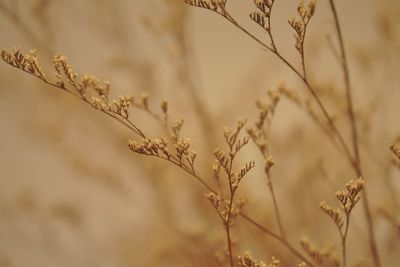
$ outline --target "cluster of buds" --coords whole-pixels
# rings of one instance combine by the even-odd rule
[[[188,155],[189,151],[189,148],[191,144],[191,140],[188,138],[179,138],[175,146],[176,150],[179,156],[180,155]]]
[[[324,211],[334,222],[338,228],[339,229],[341,229],[344,223],[342,212],[340,209],[341,208],[333,208],[328,204],[324,201],[320,203],[320,207],[322,211]]]
[[[341,203],[343,208],[346,213],[350,213],[354,207],[358,202],[360,200],[361,196],[360,192],[362,191],[364,184],[364,180],[360,177],[359,179],[353,180],[346,184],[346,190],[340,190],[336,192],[336,196],[337,198]]]
[[[274,257],[272,257],[272,260],[270,264],[266,264],[265,262],[253,259],[252,255],[249,253],[251,252],[245,251],[242,256],[238,256],[238,261],[239,267],[277,267],[279,264],[281,262]]]
[[[101,99],[106,103],[108,102],[108,98],[110,90],[110,82],[106,81],[101,82],[100,79],[93,75],[86,75],[86,74],[81,77],[79,85],[85,92],[90,88],[94,90],[100,98]]]
[[[190,167],[192,172],[194,173],[194,165],[197,154],[195,151],[191,150],[190,151],[191,141],[189,138],[183,137],[185,138],[179,138],[175,144],[176,154],[178,161],[177,163],[181,166],[183,166],[183,159],[187,159],[186,160]]]
[[[362,178],[355,179],[357,180],[352,180],[346,184],[346,190],[340,190],[336,192],[336,196],[341,204],[341,209],[332,207],[324,201],[320,204],[321,210],[325,212],[334,222],[340,232],[342,233],[342,227],[344,223],[343,211],[346,215],[346,222],[347,224],[352,210],[361,198],[361,192],[364,186],[364,182]]]
[[[247,132],[250,137],[257,146],[262,154],[266,159],[269,157],[268,152],[268,139],[267,141],[268,136],[267,129],[270,125],[275,112],[277,106],[280,101],[282,93],[278,90],[273,91],[267,91],[269,101],[266,102],[259,100],[256,103],[257,109],[258,107],[259,112],[257,120],[252,127],[247,128]],[[271,165],[269,168],[273,166]]]
[[[230,202],[224,199],[219,195],[215,193],[211,192],[206,194],[205,195],[205,196],[211,203],[221,218],[224,224],[232,226],[233,224],[234,218],[235,218],[239,215],[243,208],[246,203],[246,200],[242,199],[240,199],[236,201],[230,205]]]
[[[214,151],[214,155],[219,165],[225,170],[226,174],[230,175],[230,168],[229,168],[231,160],[230,158],[222,149],[218,148]]]
[[[208,9],[221,14],[224,14],[227,0],[184,0],[185,3],[189,5],[198,7]]]
[[[163,138],[159,139],[143,139],[143,140],[139,142],[140,141],[129,140],[128,145],[129,149],[134,152],[139,154],[155,156],[163,156],[167,158],[171,157],[170,156],[167,146],[167,142],[166,138]]]
[[[400,137],[398,137],[396,141],[392,144],[391,144],[390,148],[391,150],[398,159],[400,160]]]
[[[83,87],[76,87],[76,82],[77,74],[69,63],[67,57],[60,55],[55,55],[53,59],[53,65],[56,71],[55,75],[57,79],[57,85],[64,88],[65,86],[61,76],[65,76],[70,84],[77,88],[78,92],[83,96],[86,92]]]
[[[301,247],[305,250],[310,257],[317,263],[318,263],[318,266],[322,266],[339,267],[340,265],[340,261],[333,248],[331,247],[324,248],[320,249],[318,248],[307,239],[306,238],[302,238],[300,242]]]
[[[296,41],[295,45],[296,49],[301,53],[299,54],[303,54],[304,48],[303,49],[306,31],[307,26],[311,18],[314,14],[315,10],[315,0],[310,0],[307,4],[303,1],[300,3],[297,9],[298,16],[296,17],[291,18],[288,22],[291,27],[295,30],[295,37]]]
[[[113,100],[113,101],[109,106],[110,111],[119,115],[126,119],[128,119],[129,115],[129,109],[132,98],[130,97],[125,96],[121,96],[117,99],[119,100]]]
[[[259,114],[257,122],[255,124],[256,127],[261,130],[264,126],[265,124],[270,122],[275,113],[276,108],[281,98],[281,93],[278,91],[268,91],[267,93],[269,101],[268,103],[262,102],[264,101],[258,100],[256,101],[256,105],[259,111]]]
[[[46,81],[46,76],[41,67],[38,61],[37,53],[36,50],[32,50],[28,53],[24,55],[21,53],[20,49],[15,48],[14,47],[13,52],[9,52],[4,49],[2,50],[1,55],[2,60],[14,67],[18,68],[29,73],[34,75],[39,78],[45,81]]]
[[[183,126],[184,122],[184,120],[182,119],[178,119],[174,121],[171,127],[172,135],[172,140],[175,142],[177,142],[180,137],[181,130]]]
[[[274,0],[254,0],[254,2],[255,6],[260,10],[258,11],[253,12],[250,14],[250,18],[264,29],[265,29],[269,34],[271,30],[270,27],[270,16],[271,12],[274,2]]]
[[[239,138],[237,138],[240,132],[243,128],[247,122],[247,119],[239,119],[237,123],[236,128],[232,129],[228,127],[225,127],[224,130],[224,137],[226,142],[230,148],[232,150],[238,139]]]

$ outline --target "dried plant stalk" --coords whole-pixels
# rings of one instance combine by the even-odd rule
[[[257,101],[257,106],[259,110],[259,114],[258,119],[254,125],[246,130],[258,148],[264,159],[265,163],[264,172],[267,178],[267,183],[272,197],[276,219],[279,227],[280,233],[283,238],[286,238],[286,234],[284,228],[277,201],[274,189],[271,169],[274,164],[272,157],[270,153],[269,131],[272,123],[272,119],[275,113],[276,108],[280,100],[281,96],[280,92],[279,90],[275,91],[269,91],[268,94],[270,103],[266,104],[261,101]]]
[[[352,93],[350,82],[350,77],[346,53],[344,45],[344,41],[335,5],[334,0],[329,0],[330,6],[334,17],[335,25],[336,30],[339,41],[341,58],[341,64],[343,71],[344,78],[347,103],[347,109],[352,135],[352,140],[354,157],[354,161],[353,165],[357,176],[363,177],[361,166],[361,161],[360,157],[358,135],[356,122],[354,112]],[[377,247],[375,238],[373,221],[370,207],[366,191],[364,188],[364,193],[365,197],[363,198],[364,210],[368,227],[369,241],[370,248],[375,266],[379,267],[381,266]]]
[[[255,165],[254,160],[248,163],[237,172],[232,171],[234,157],[249,141],[249,137],[237,138],[247,120],[240,120],[235,130],[226,128],[224,134],[225,139],[230,153],[226,154],[220,149],[215,150],[215,156],[220,167],[224,169],[229,183],[230,199],[226,200],[219,196],[217,192],[195,170],[196,153],[190,149],[190,139],[179,136],[183,123],[182,119],[175,121],[171,128],[169,137],[172,141],[175,153],[170,153],[169,144],[166,137],[155,139],[149,139],[145,133],[131,120],[129,108],[133,107],[141,109],[165,126],[167,126],[168,104],[162,101],[160,105],[164,119],[149,108],[148,95],[144,93],[138,100],[132,97],[120,96],[118,100],[109,101],[110,84],[91,75],[78,75],[69,63],[66,57],[59,55],[54,56],[53,63],[56,81],[51,81],[41,68],[36,51],[32,50],[24,56],[19,49],[14,49],[12,53],[3,49],[1,53],[2,60],[14,67],[34,76],[49,85],[67,92],[78,98],[96,110],[100,111],[123,125],[142,140],[129,140],[128,145],[129,149],[138,154],[156,157],[167,161],[183,170],[192,176],[205,188],[211,192],[207,196],[222,219],[226,230],[230,262],[233,267],[233,258],[231,236],[232,219],[238,215],[264,233],[274,238],[280,242],[297,257],[312,267],[314,266],[284,238],[274,233],[261,225],[241,211],[244,202],[240,201],[234,205],[234,196],[241,180]]]
[[[346,190],[340,190],[336,192],[336,196],[339,201],[341,205],[340,209],[338,208],[333,208],[325,202],[321,202],[320,206],[322,211],[324,211],[334,222],[339,232],[341,237],[342,251],[342,266],[345,267],[347,266],[346,249],[346,244],[350,222],[350,218],[352,210],[361,198],[361,192],[364,186],[364,180],[360,177],[359,179],[353,180],[346,184]],[[343,212],[345,218],[343,218]],[[343,225],[345,225],[344,230]]]
[[[255,4],[262,13],[251,13],[250,18],[266,30],[271,40],[271,47],[252,34],[235,20],[226,9],[226,1],[220,4],[208,4],[211,3],[221,3],[219,2],[205,0],[201,1],[184,0],[187,4],[211,10],[222,16],[266,49],[274,54],[294,72],[304,83],[324,115],[330,129],[341,147],[357,176],[362,176],[361,164],[359,155],[358,140],[350,84],[350,79],[346,56],[344,48],[344,43],[336,10],[333,0],[330,0],[330,5],[333,13],[341,50],[341,62],[345,79],[346,90],[348,109],[348,114],[352,131],[352,138],[353,154],[345,141],[342,134],[336,126],[334,121],[311,84],[307,77],[305,64],[304,51],[304,42],[306,34],[306,28],[315,10],[315,1],[310,1],[307,6],[302,1],[298,7],[299,21],[295,18],[288,21],[296,33],[296,42],[295,47],[300,53],[303,70],[303,73],[296,69],[279,51],[275,44],[271,28],[271,24],[270,17],[274,1],[255,1]],[[375,240],[372,218],[368,200],[366,196],[363,200],[364,204],[364,210],[369,231],[370,245],[374,262],[377,266],[381,266]]]

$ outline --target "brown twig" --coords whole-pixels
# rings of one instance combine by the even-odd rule
[[[242,212],[241,211],[240,215],[243,219],[250,223],[262,232],[267,235],[273,238],[281,243],[291,252],[298,258],[303,261],[307,264],[307,266],[313,267],[317,267],[315,265],[306,258],[296,249],[285,239],[279,235],[266,228],[256,221]]]
[[[345,84],[346,97],[347,101],[347,110],[350,122],[351,129],[352,135],[352,141],[354,153],[354,164],[355,170],[358,176],[363,177],[362,173],[361,162],[359,152],[359,146],[357,129],[353,105],[352,92],[350,82],[350,77],[349,73],[348,64],[344,43],[343,37],[338,17],[334,0],[329,0],[330,5],[333,15],[340,48],[341,60],[341,65],[343,72]],[[372,256],[375,266],[381,267],[380,260],[374,233],[374,227],[372,217],[366,190],[363,199],[364,207],[364,211],[367,221],[368,230],[369,236],[369,243]]]
[[[242,31],[252,39],[254,40],[264,48],[274,54],[298,76],[303,82],[306,86],[307,90],[311,93],[312,96],[317,103],[327,121],[329,126],[335,135],[351,165],[354,165],[354,161],[350,151],[342,135],[336,126],[332,118],[327,110],[313,87],[307,79],[284,57],[282,55],[277,49],[273,49],[243,27],[230,15],[228,11],[225,10],[224,13],[217,13],[225,18],[230,22],[236,27]]]
[[[258,119],[253,127],[248,128],[248,133],[258,148],[259,152],[263,156],[265,164],[264,170],[265,176],[266,174],[268,188],[271,194],[272,199],[273,203],[276,220],[280,231],[281,236],[286,240],[286,235],[280,213],[277,199],[275,193],[273,183],[273,179],[271,169],[274,164],[270,152],[270,148],[269,133],[272,126],[272,123],[278,103],[280,103],[281,93],[279,88],[277,92],[271,91],[268,92],[270,103],[266,104],[262,103],[261,101],[257,104],[259,111]]]

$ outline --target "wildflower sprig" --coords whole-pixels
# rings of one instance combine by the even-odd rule
[[[340,267],[340,261],[334,249],[335,248],[330,247],[330,246],[322,248],[319,248],[308,240],[307,238],[302,238],[300,242],[301,247],[305,250],[310,257],[319,265],[317,266],[326,267]]]
[[[289,24],[295,32],[295,47],[300,54],[302,63],[303,73],[304,77],[307,77],[306,72],[305,62],[304,49],[304,44],[307,31],[307,27],[315,11],[315,0],[311,0],[307,2],[301,1],[297,9],[297,16],[290,19],[288,21]]]
[[[274,165],[273,159],[270,153],[269,138],[269,134],[273,118],[275,114],[276,109],[279,103],[281,98],[281,94],[279,90],[273,90],[267,92],[268,98],[268,102],[265,102],[259,99],[256,103],[258,110],[258,117],[256,121],[253,126],[247,128],[247,132],[251,138],[258,148],[264,159],[264,170],[267,180],[268,187],[272,197],[276,219],[279,227],[280,232],[283,238],[286,238],[286,236],[278,205],[278,202],[274,191],[272,175],[271,169]]]
[[[234,263],[232,249],[232,245],[231,228],[233,225],[234,218],[239,214],[244,202],[240,201],[235,204],[235,195],[242,179],[247,175],[249,171],[255,167],[255,162],[251,161],[247,163],[237,171],[234,170],[234,162],[238,153],[244,146],[248,144],[249,140],[248,136],[241,138],[239,136],[248,120],[242,119],[237,122],[236,128],[225,127],[224,134],[225,141],[228,147],[228,152],[225,152],[222,148],[217,148],[214,153],[216,160],[213,166],[214,173],[214,177],[220,180],[220,170],[223,170],[227,179],[229,192],[228,200],[222,200],[222,197],[212,192],[206,195],[206,196],[212,203],[222,221],[226,231],[228,247],[227,255],[228,255],[230,266],[234,266]]]
[[[224,15],[225,11],[225,8],[227,0],[183,0],[185,3],[190,5],[206,9],[213,11],[222,15]]]
[[[171,128],[166,130],[171,134],[166,137],[151,139],[144,134],[143,130],[132,121],[130,114],[132,108],[141,109],[158,121],[166,128],[168,127],[168,104],[165,100],[160,103],[161,115],[151,109],[148,100],[149,95],[145,93],[138,98],[127,96],[120,96],[114,100],[110,100],[110,93],[111,87],[109,81],[102,81],[94,75],[80,75],[76,73],[66,57],[61,55],[54,56],[53,62],[55,81],[48,78],[39,63],[37,52],[33,50],[24,55],[19,49],[15,49],[11,52],[3,49],[1,53],[1,58],[7,63],[12,66],[30,74],[38,78],[47,84],[65,91],[77,97],[96,110],[100,111],[116,120],[134,132],[140,140],[129,140],[128,147],[134,152],[145,155],[158,157],[173,163],[192,175],[210,190],[212,189],[203,179],[198,176],[195,170],[195,161],[197,154],[190,147],[191,143],[190,139],[180,136],[183,120],[176,120],[173,124]],[[172,142],[167,142],[169,137]],[[172,152],[171,146],[175,152]]]
[[[254,3],[258,10],[251,13],[250,13],[249,17],[266,31],[269,37],[270,41],[270,49],[276,53],[277,53],[278,49],[276,45],[272,34],[271,23],[271,15],[273,7],[275,0],[254,0]]]
[[[47,84],[63,90],[79,98],[87,104],[113,118],[123,124],[130,129],[137,135],[142,138],[146,137],[142,130],[134,123],[130,119],[129,115],[130,97],[126,96],[120,96],[118,100],[109,101],[110,84],[106,81],[101,82],[99,79],[92,75],[84,75],[80,76],[75,72],[65,56],[57,55],[53,58],[53,66],[55,70],[55,81],[50,80],[42,69],[38,59],[37,53],[34,49],[24,55],[19,49],[14,48],[12,52],[3,49],[1,53],[1,59],[12,66],[30,74],[38,78]]]
[[[271,263],[267,264],[265,262],[258,260],[254,259],[249,251],[245,251],[242,256],[238,256],[238,261],[239,267],[277,267],[279,264],[281,262],[274,257],[272,257]]]
[[[320,203],[320,209],[324,212],[332,219],[336,226],[340,234],[342,246],[342,256],[343,266],[346,267],[346,244],[348,231],[350,224],[350,219],[352,211],[361,198],[361,193],[363,189],[364,185],[364,181],[360,176],[357,180],[352,180],[345,185],[346,190],[338,190],[335,195],[340,203],[340,208],[333,208],[328,204],[324,201]]]
[[[281,52],[275,43],[270,19],[274,4],[274,1],[266,0],[254,1],[254,2],[259,11],[256,14],[250,15],[250,18],[267,30],[271,44],[266,43],[253,34],[239,23],[235,19],[226,8],[226,1],[223,6],[223,12],[216,12],[229,21],[233,25],[268,51],[272,52],[274,54],[292,71],[302,80],[317,106],[322,112],[324,120],[321,124],[325,127],[325,123],[331,133],[329,137],[333,140],[341,152],[344,152],[347,158],[354,168],[357,169],[357,165],[349,147],[342,134],[337,127],[334,120],[322,102],[316,90],[309,80],[306,74],[306,67],[304,53],[304,43],[306,35],[305,26],[308,26],[312,16],[314,15],[316,6],[315,1],[311,0],[308,2],[300,2],[297,11],[300,23],[297,27],[294,18],[293,24],[298,30],[300,37],[297,36],[300,46],[296,45],[302,50],[301,56],[302,70],[300,70],[293,65]],[[185,3],[194,6],[214,10],[208,7],[211,5],[206,5],[202,2],[209,2],[208,0],[198,1],[184,0]]]
[[[316,120],[328,134],[327,135],[345,156],[357,176],[363,176],[361,167],[358,136],[354,112],[352,94],[350,83],[348,64],[345,50],[343,37],[335,5],[334,0],[329,0],[330,5],[340,46],[340,62],[344,77],[347,107],[347,115],[351,129],[351,147],[347,142],[339,129],[333,116],[327,109],[320,97],[316,89],[309,79],[307,75],[304,52],[304,44],[308,25],[315,12],[315,1],[311,0],[307,2],[302,1],[297,9],[297,17],[289,20],[290,26],[295,30],[296,50],[300,53],[302,69],[295,67],[280,51],[274,42],[270,18],[274,1],[267,1],[262,0],[253,2],[260,11],[256,13],[251,13],[250,18],[267,31],[271,40],[271,45],[265,42],[253,34],[234,19],[226,9],[224,3],[223,8],[223,12],[217,12],[266,50],[277,56],[304,84],[311,96],[313,101],[321,112],[324,121],[319,123],[320,119]],[[367,196],[363,198],[365,206],[364,212],[366,217],[369,239],[369,245],[374,263],[377,267],[381,266],[374,234],[373,224]],[[200,1],[189,1],[185,0],[185,2],[194,6],[203,7],[205,6],[197,3]],[[311,107],[311,105],[306,106]]]

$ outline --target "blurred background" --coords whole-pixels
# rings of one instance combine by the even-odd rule
[[[220,266],[214,254],[223,252],[226,243],[224,230],[218,216],[203,195],[206,191],[190,176],[168,163],[132,153],[127,147],[127,140],[135,137],[123,127],[69,95],[3,63],[0,68],[0,267],[27,266],[108,266]],[[56,52],[67,56],[77,73],[96,75],[112,84],[111,96],[150,94],[150,105],[157,109],[161,100],[168,100],[172,118],[185,118],[183,134],[191,138],[194,150],[198,152],[197,170],[212,183],[213,149],[224,146],[223,133],[224,126],[233,126],[238,118],[247,117],[251,123],[257,119],[256,99],[266,99],[268,90],[274,90],[283,83],[306,101],[309,97],[304,86],[284,64],[222,18],[209,11],[187,6],[180,0],[118,1],[94,0],[81,1],[31,0],[0,0],[0,45],[5,48],[19,47],[25,51],[37,49],[42,66],[49,76],[53,73],[51,59]],[[381,258],[385,266],[400,265],[399,221],[400,209],[400,170],[393,163],[389,145],[400,133],[399,113],[400,93],[400,2],[396,0],[338,0],[337,4],[348,54],[361,146],[362,159]],[[274,184],[288,238],[297,248],[301,237],[306,236],[319,246],[332,246],[340,251],[340,241],[333,223],[320,211],[319,204],[323,199],[335,206],[334,192],[355,176],[345,159],[324,135],[306,112],[287,99],[283,99],[276,112],[270,134],[271,152],[274,158]],[[338,49],[333,20],[328,1],[320,0],[308,29],[305,50],[310,79],[345,135],[346,140],[350,141],[342,74],[335,54]],[[268,228],[278,232],[271,199],[263,171],[263,161],[254,145],[248,145],[242,155],[241,161],[256,160],[256,167],[243,182],[239,194],[247,199],[246,211]],[[295,266],[299,262],[285,247],[239,219],[234,226],[235,256],[249,249],[256,258],[268,261],[274,256],[281,260],[281,266]],[[294,46],[293,32],[286,20],[296,14],[298,1],[276,1],[272,16],[274,36],[281,51],[296,67],[300,67],[300,60]],[[372,266],[367,244],[368,237],[361,205],[355,209],[349,236],[349,262],[363,261],[361,266]],[[255,9],[253,1],[229,0],[227,7],[238,21],[251,32],[268,42],[267,36],[247,15]],[[163,136],[162,129],[145,112],[134,112],[134,121],[152,137]]]

